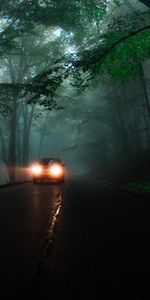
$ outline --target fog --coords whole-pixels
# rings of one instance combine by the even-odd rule
[[[130,81],[127,85],[122,85],[115,81],[108,78],[102,78],[102,82],[97,77],[98,86],[92,86],[75,99],[75,103],[71,103],[66,109],[50,114],[45,129],[40,155],[41,157],[52,156],[60,156],[65,161],[72,173],[87,174],[93,173],[97,176],[112,178],[129,175],[130,171],[134,169],[148,159],[149,154],[149,118],[144,99],[143,91],[140,79]],[[38,158],[39,136],[37,132],[31,131],[31,154],[32,158]],[[146,65],[148,68],[149,61]]]

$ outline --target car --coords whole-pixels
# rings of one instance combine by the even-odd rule
[[[59,183],[63,183],[65,178],[65,165],[63,161],[61,159],[53,157],[48,157],[38,160],[34,165],[33,164],[31,169],[32,171],[32,175],[33,183],[35,184],[39,182],[48,181],[56,182]]]

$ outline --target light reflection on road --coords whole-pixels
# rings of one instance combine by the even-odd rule
[[[54,204],[54,208],[52,216],[52,220],[49,225],[49,231],[48,231],[50,236],[53,236],[54,232],[55,225],[57,220],[57,218],[60,212],[62,200],[62,194],[61,194],[54,200],[56,200]]]
[[[32,277],[32,281],[28,293],[30,296],[35,292],[37,288],[38,291],[38,286],[42,279],[42,275],[44,271],[48,268],[53,252],[53,244],[55,233],[55,228],[61,209],[62,202],[63,198],[63,189],[64,191],[63,185],[43,184],[41,185],[33,186],[33,192],[32,190],[33,195],[32,199],[34,203],[35,214],[39,214],[43,208],[47,210],[46,216],[48,215],[46,228],[41,238],[38,242],[38,246],[39,250],[35,260],[35,252],[34,255],[34,265],[33,267],[34,271]],[[43,204],[46,203],[46,206]]]
[[[7,283],[8,289],[1,289],[1,294],[3,291],[6,295],[5,299],[22,299],[22,291],[24,291],[25,295],[23,299],[27,299],[26,295],[30,294],[34,288],[34,283],[40,279],[39,274],[46,266],[48,259],[51,255],[55,228],[61,208],[62,199],[64,193],[65,185],[47,184],[48,183],[43,184],[33,185],[32,183],[28,183],[0,190],[0,225],[1,231],[0,264],[1,269],[0,274],[0,281]],[[18,294],[20,297],[16,298]]]
[[[54,185],[42,184],[44,185],[40,185],[34,186],[33,194],[33,198],[34,206],[35,211],[41,211],[41,207],[43,203],[44,206],[45,196],[47,199],[47,204],[46,208],[48,216],[47,224],[45,232],[42,237],[40,244],[42,245],[42,254],[40,258],[44,263],[44,264],[47,263],[47,257],[51,254],[52,250],[52,244],[54,239],[55,227],[60,213],[63,197],[63,186],[59,185]]]

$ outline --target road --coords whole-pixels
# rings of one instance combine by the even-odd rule
[[[2,300],[35,299],[48,299],[52,294],[55,299],[82,299],[88,296],[92,299],[134,299],[139,300],[150,299],[150,289],[149,285],[150,273],[150,201],[126,192],[121,191],[91,179],[79,178],[71,178],[64,185],[48,184],[35,185],[31,183],[0,189],[0,270],[1,288]]]

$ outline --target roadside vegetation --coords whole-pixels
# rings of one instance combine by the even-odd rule
[[[146,162],[145,160],[145,164],[143,161],[143,164],[139,164],[135,169],[132,175],[131,173],[130,175],[127,182],[125,183],[128,187],[138,191],[140,192],[144,192],[148,194],[149,194],[150,190],[150,162],[148,165],[148,161]]]
[[[148,178],[146,182],[146,180],[144,181],[139,181],[141,180],[137,181],[132,181],[128,183],[128,186],[131,188],[135,188],[137,190],[146,192],[150,192],[150,178],[148,181]]]

